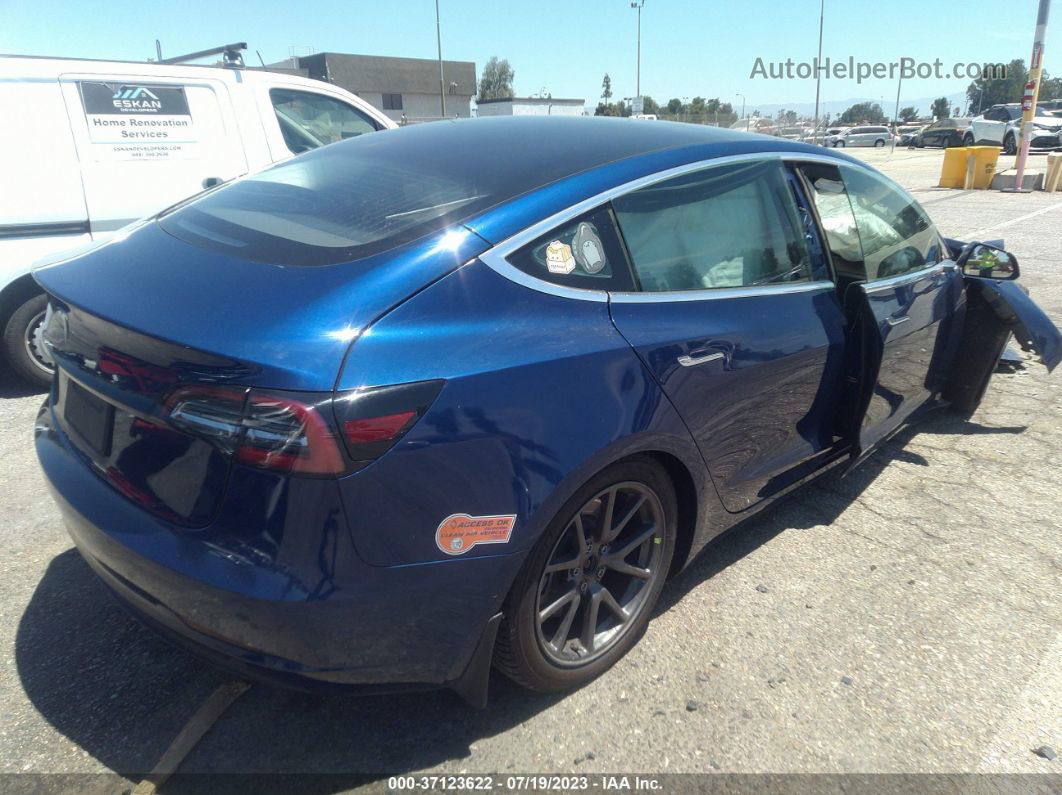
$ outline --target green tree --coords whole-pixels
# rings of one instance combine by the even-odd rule
[[[1041,78],[1041,83],[1038,97],[1043,100],[1058,99],[1062,99],[1062,78],[1050,78],[1045,70]]]
[[[679,98],[671,98],[667,104],[667,112],[674,115],[681,113],[683,109],[683,104]]]
[[[839,124],[853,124],[865,122],[870,123],[883,123],[887,119],[881,107],[878,103],[866,102],[854,104],[842,113],[838,120]]]
[[[947,97],[940,97],[933,101],[930,109],[930,113],[935,119],[950,118],[951,108],[950,103]]]
[[[657,102],[651,97],[647,95],[643,95],[643,114],[647,114],[656,115],[660,113],[661,108]]]
[[[610,102],[613,95],[611,84],[611,80],[609,74],[605,73],[602,84],[602,90],[601,97],[605,104]]]
[[[899,117],[902,122],[911,122],[918,118],[918,114],[917,109],[912,106],[906,106],[908,107],[901,108],[899,112]]]
[[[484,66],[479,85],[479,100],[496,99],[514,96],[513,89],[514,72],[507,60],[499,60],[496,56],[492,56]]]
[[[1006,67],[1006,76],[982,77],[971,82],[966,92],[971,114],[976,115],[992,105],[1019,102],[1021,101],[1028,74],[1023,59],[1014,59]]]
[[[611,103],[599,102],[595,110],[594,116],[604,116],[625,117],[630,115],[629,107],[626,103],[622,102]]]

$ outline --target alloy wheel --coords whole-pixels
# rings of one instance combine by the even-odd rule
[[[615,646],[646,608],[647,598],[657,580],[665,575],[662,564],[665,517],[660,500],[652,490],[642,483],[625,482],[612,485],[596,495],[577,511],[557,540],[541,576],[535,608],[536,634],[542,653],[553,663],[563,667],[578,667],[599,658]]]

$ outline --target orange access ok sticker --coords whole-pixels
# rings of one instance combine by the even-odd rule
[[[436,530],[436,542],[439,549],[446,554],[454,556],[464,554],[478,544],[496,544],[509,542],[516,519],[516,515],[474,516],[463,514],[453,514],[442,521]]]

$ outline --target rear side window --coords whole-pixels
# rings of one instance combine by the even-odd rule
[[[510,263],[530,275],[563,286],[586,289],[617,291],[628,291],[633,289],[626,257],[618,237],[611,211],[607,207],[598,209],[567,223],[534,241],[509,257]]]
[[[639,282],[644,291],[682,291],[753,286],[809,280],[810,262],[794,201],[781,163],[773,160],[717,166],[658,183],[613,200],[613,206]]]
[[[353,107],[336,99],[311,92],[283,89],[270,89],[270,98],[287,147],[292,153],[296,154],[379,129],[369,117]]]

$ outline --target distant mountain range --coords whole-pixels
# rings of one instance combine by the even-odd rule
[[[881,104],[886,115],[891,118],[895,110],[895,93],[892,97],[878,98],[866,97],[820,102],[820,117],[828,113],[835,118],[853,105],[864,102],[872,102]],[[759,111],[759,115],[765,117],[773,117],[778,111],[793,110],[800,116],[814,116],[814,101],[809,102],[746,104],[746,114],[750,115],[755,111]],[[928,116],[932,102],[941,95],[911,99],[901,95],[900,108],[911,106],[916,108],[920,116]],[[966,96],[964,91],[946,95],[953,107],[960,107],[964,113],[966,109]],[[735,110],[740,113],[740,103],[736,103]]]

